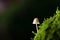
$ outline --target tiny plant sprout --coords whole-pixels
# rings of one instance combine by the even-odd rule
[[[35,23],[36,27],[37,33],[38,31],[38,26],[36,25],[40,24],[38,18],[34,18],[33,23],[34,25]]]

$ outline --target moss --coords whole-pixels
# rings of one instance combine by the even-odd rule
[[[60,10],[57,9],[56,12],[56,14],[52,17],[45,19],[41,25],[40,23],[39,29],[34,38],[32,39],[37,40],[60,40]]]

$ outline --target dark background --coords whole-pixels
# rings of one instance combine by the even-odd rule
[[[10,10],[9,14],[10,12],[14,14],[10,15],[11,16],[7,18],[8,20],[9,25],[8,23],[9,26],[8,29],[9,36],[10,34],[10,39],[13,40],[32,40],[29,38],[33,38],[34,37],[34,33],[33,35],[32,31],[36,32],[35,25],[32,24],[34,18],[37,17],[39,19],[40,23],[42,23],[44,19],[45,18],[49,18],[49,17],[54,15],[56,10],[57,6],[59,7],[60,5],[60,1],[52,0],[26,0],[26,3],[24,4],[25,5],[20,8],[20,6],[18,7],[17,8],[14,12],[11,12]],[[14,8],[13,6],[12,10]],[[13,1],[14,1],[15,0],[13,0]]]

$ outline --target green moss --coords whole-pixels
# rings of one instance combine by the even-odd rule
[[[56,14],[52,17],[45,19],[41,25],[40,23],[39,29],[34,38],[32,39],[37,40],[60,40],[60,10],[57,9],[56,12]]]

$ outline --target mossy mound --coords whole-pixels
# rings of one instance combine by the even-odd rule
[[[57,9],[56,12],[56,14],[52,17],[45,19],[41,25],[40,23],[39,29],[34,38],[34,40],[60,40],[60,10]]]

